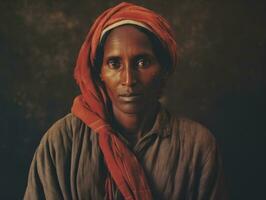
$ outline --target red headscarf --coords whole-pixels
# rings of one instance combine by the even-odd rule
[[[95,132],[97,132],[99,137],[99,145],[104,157],[105,162],[111,176],[106,181],[106,190],[108,199],[112,199],[111,177],[126,200],[150,200],[152,197],[144,172],[141,165],[134,154],[132,153],[113,131],[111,126],[107,121],[107,113],[106,109],[107,103],[107,97],[102,87],[96,84],[93,80],[91,69],[94,67],[94,62],[97,47],[100,41],[103,30],[120,21],[125,20],[131,20],[143,24],[158,37],[169,53],[173,66],[176,66],[177,54],[176,44],[169,25],[165,19],[152,11],[145,8],[128,3],[120,3],[120,4],[107,10],[98,17],[92,26],[81,48],[77,61],[75,69],[75,78],[81,90],[81,95],[75,98],[72,108],[72,113],[79,118]]]

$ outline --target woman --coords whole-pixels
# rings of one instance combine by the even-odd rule
[[[143,200],[150,199],[225,199],[221,166],[221,162],[217,150],[215,140],[208,130],[197,123],[187,119],[178,119],[170,115],[158,102],[166,79],[176,65],[178,50],[169,25],[167,21],[157,14],[145,8],[127,3],[122,3],[104,12],[96,19],[80,51],[75,70],[75,77],[82,93],[73,102],[72,113],[55,123],[44,136],[36,152],[31,165],[25,199],[139,199]]]

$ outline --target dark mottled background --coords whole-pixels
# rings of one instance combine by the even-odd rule
[[[265,105],[266,95],[265,72],[266,34],[265,5],[263,1],[241,0],[224,1],[212,0],[152,0],[148,1],[132,1],[150,8],[160,13],[172,23],[176,34],[176,39],[183,49],[182,58],[175,75],[174,74],[167,89],[165,101],[169,109],[175,113],[189,117],[205,124],[215,135],[220,145],[229,187],[231,198],[235,200],[252,199],[266,199],[265,181],[266,177],[266,158]],[[90,26],[97,15],[107,8],[114,5],[120,1],[58,0],[41,0],[37,1],[21,0],[1,0],[0,7],[0,139],[1,162],[0,167],[0,199],[21,199],[26,185],[27,175],[31,159],[40,139],[49,126],[56,120],[68,113],[74,96],[79,93],[72,76],[73,69],[79,48]]]

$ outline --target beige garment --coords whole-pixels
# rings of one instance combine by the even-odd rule
[[[161,109],[157,116],[156,121],[151,131],[143,136],[132,149],[135,153],[144,168],[154,199],[163,200],[222,200],[227,199],[225,194],[223,177],[222,172],[221,160],[217,150],[217,146],[214,138],[207,129],[198,123],[188,119],[172,117],[167,111]],[[95,133],[80,120],[72,114],[68,115],[56,122],[47,132],[42,139],[40,144],[34,156],[29,173],[28,183],[24,198],[33,200],[44,199],[52,200],[61,199],[82,199],[99,200],[104,199],[105,193],[105,178],[107,173],[102,156],[97,141],[97,134]],[[122,199],[120,194],[117,190],[114,195],[116,199]]]

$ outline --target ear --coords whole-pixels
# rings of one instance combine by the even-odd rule
[[[104,85],[104,81],[102,77],[101,73],[97,74],[96,73],[94,80],[97,85],[102,86]]]
[[[102,82],[104,82],[103,77],[102,79],[102,74],[100,73],[99,75],[101,83]]]
[[[169,75],[170,76],[168,71],[164,70],[163,72],[162,70],[161,79],[161,84],[163,88],[165,86],[168,79],[169,79]]]
[[[165,88],[168,78],[168,74],[164,71],[163,70],[161,74],[159,78],[158,76],[159,85],[158,86],[158,98],[162,98],[161,97],[163,94],[163,92]]]

